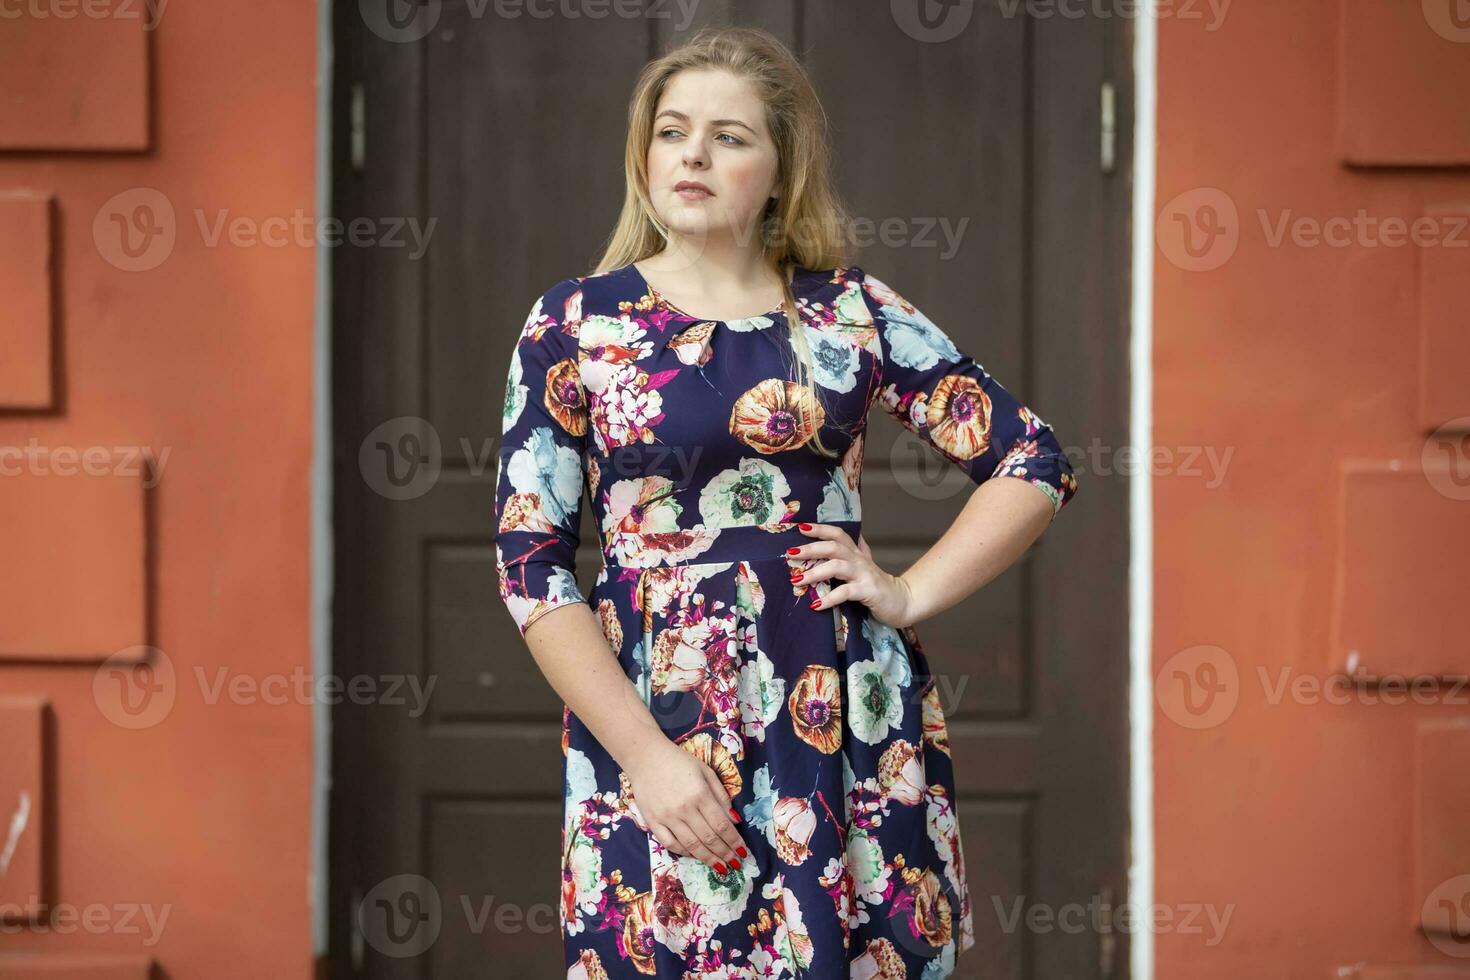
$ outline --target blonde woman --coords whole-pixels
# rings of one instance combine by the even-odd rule
[[[974,935],[943,710],[912,625],[958,602],[1016,561],[1076,492],[1076,479],[1051,430],[890,285],[846,261],[842,213],[830,184],[823,110],[798,61],[768,32],[730,27],[707,31],[645,67],[631,100],[623,213],[597,270],[556,283],[535,302],[510,360],[497,483],[497,557],[501,595],[547,680],[563,699],[565,811],[559,908],[569,978],[945,978]],[[902,575],[878,567],[861,535],[860,480],[866,418],[875,405],[887,411],[979,485],[951,528]],[[572,573],[586,486],[606,563],[585,597]]]

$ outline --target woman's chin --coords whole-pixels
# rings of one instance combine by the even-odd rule
[[[705,236],[721,230],[712,224],[706,215],[696,208],[676,208],[662,217],[667,227],[673,232],[686,236]]]

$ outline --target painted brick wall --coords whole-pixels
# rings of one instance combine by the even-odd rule
[[[1456,0],[1297,0],[1226,4],[1224,14],[1159,19],[1158,181],[1155,268],[1154,443],[1200,449],[1217,464],[1155,474],[1154,584],[1156,899],[1174,918],[1156,934],[1157,977],[1211,980],[1246,976],[1408,978],[1470,976],[1470,834],[1464,786],[1470,786],[1470,689],[1442,679],[1470,671],[1462,611],[1470,567],[1470,53],[1470,24]],[[1341,685],[1333,677],[1348,671],[1368,680]]]
[[[314,249],[309,235],[269,235],[314,208],[316,11],[310,2],[184,3],[57,3],[13,4],[0,32],[0,412],[0,740],[6,747],[0,770],[0,914],[5,917],[0,976],[142,980],[152,964],[171,977],[309,977],[312,967],[308,874],[310,869],[311,707],[282,683],[309,671],[309,522]]]

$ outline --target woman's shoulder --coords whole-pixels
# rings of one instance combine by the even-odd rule
[[[586,317],[599,314],[618,317],[624,304],[638,301],[636,286],[631,282],[628,273],[633,268],[629,265],[616,269],[590,273],[573,274],[557,280],[539,292],[534,301],[531,318],[555,323],[569,336],[576,337],[579,325]]]

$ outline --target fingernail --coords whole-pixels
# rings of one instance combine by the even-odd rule
[[[793,583],[801,581],[804,577],[804,573],[796,572],[791,575],[791,580]]]
[[[794,555],[799,551],[799,547],[789,547],[786,553],[789,555]]]
[[[730,811],[731,816],[734,822],[738,823],[742,821],[739,813],[732,808]]]
[[[809,523],[800,523],[799,526],[801,530],[805,531],[809,531],[813,526]]]
[[[741,868],[741,863],[738,859],[732,858],[730,863],[732,868],[737,870]]]
[[[747,849],[743,845],[737,847],[736,849],[738,856],[744,857],[748,855]]]
[[[811,601],[810,606],[813,609],[818,609],[821,600],[819,598]]]
[[[714,867],[718,874],[723,875],[727,874],[727,867],[721,862],[716,861]]]

